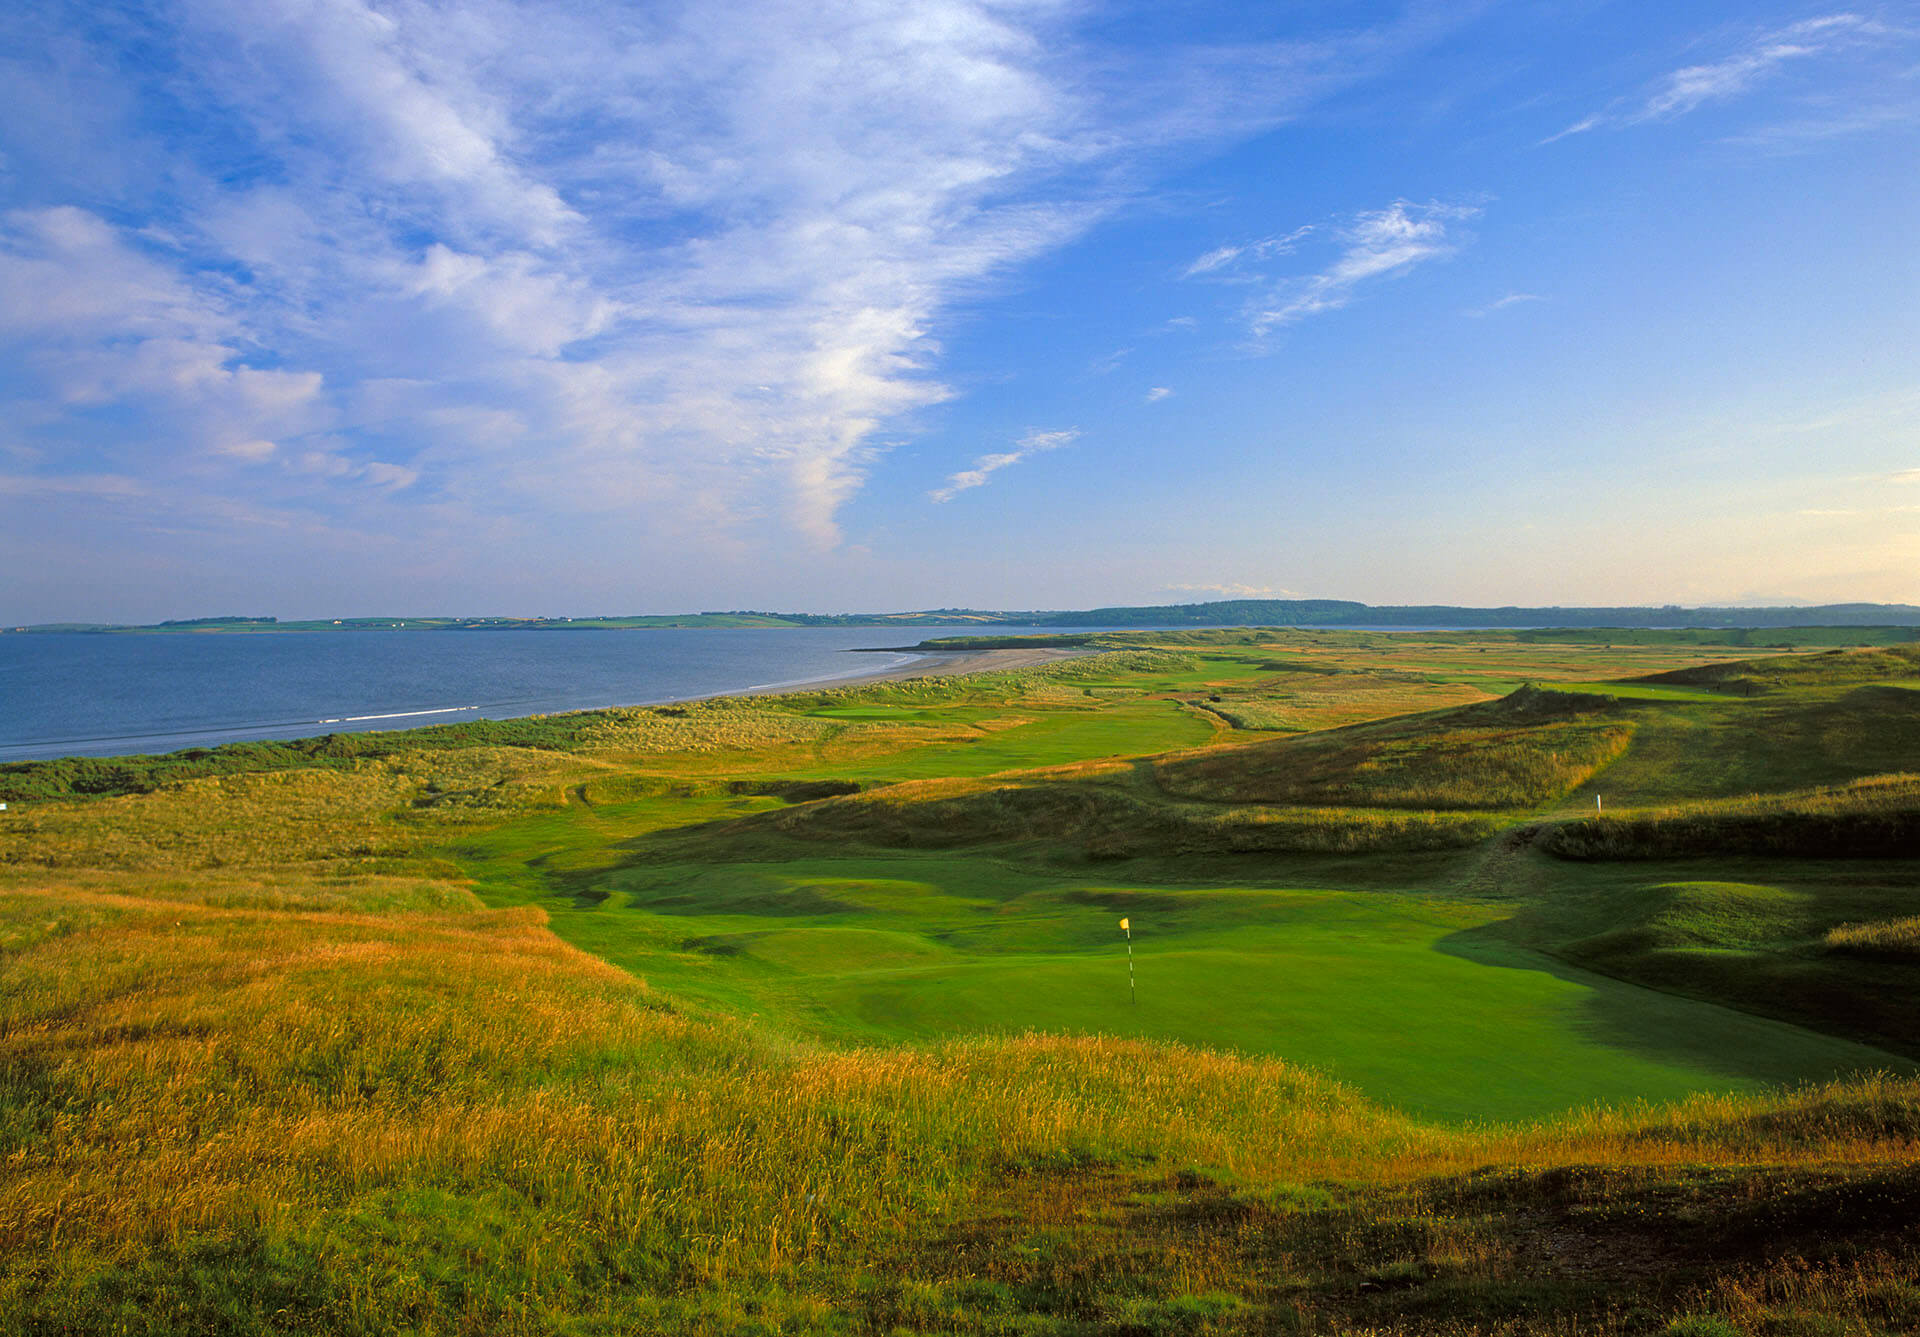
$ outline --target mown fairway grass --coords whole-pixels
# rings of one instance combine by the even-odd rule
[[[1274,1055],[1324,1072],[1387,1104],[1430,1118],[1511,1120],[1542,1117],[1594,1103],[1674,1099],[1699,1090],[1750,1090],[1912,1065],[1889,1052],[1619,982],[1470,932],[1506,920],[1513,907],[1401,893],[1127,884],[966,855],[783,862],[720,868],[639,866],[595,878],[596,895],[549,906],[560,936],[640,974],[670,994],[699,998],[799,1033],[859,1043],[1039,1031],[1147,1037]],[[1129,1003],[1121,915],[1132,919],[1140,1002]],[[506,902],[513,893],[483,882],[482,894]]]
[[[1805,832],[1908,831],[1914,734],[1910,663],[1819,655],[1647,682],[1716,657],[1710,646],[1652,641],[1236,631],[1100,639],[1101,655],[1026,672],[293,745],[0,771],[14,806],[0,832],[0,1331],[203,1333],[1311,1333],[1894,1334],[1919,1330],[1920,986],[1912,981],[1914,856],[1807,858]],[[1140,1003],[1127,1002],[1122,915],[1133,920]],[[1616,827],[1581,825],[1598,790]]]

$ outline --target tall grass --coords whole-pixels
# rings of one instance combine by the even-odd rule
[[[1418,726],[1394,724],[1328,732],[1212,753],[1168,758],[1155,768],[1160,781],[1172,795],[1209,801],[1495,811],[1528,808],[1568,791],[1625,752],[1633,733],[1631,722],[1559,721],[1525,727],[1475,727],[1443,718]]]
[[[780,840],[1018,841],[1106,854],[1405,848],[1480,838],[1512,807],[1560,790],[1625,744],[1611,706],[1545,703],[1246,747],[830,795],[802,764],[981,733],[941,713],[962,706],[1001,723],[1266,671],[1130,649],[1017,674],[568,717],[464,737],[422,733],[99,771],[80,765],[7,772],[30,789],[0,831],[0,1332],[40,1333],[1199,1332],[1653,1333],[1689,1311],[1764,1332],[1908,1332],[1920,1323],[1920,1263],[1909,1228],[1919,1206],[1920,1084],[1874,1076],[1804,1091],[1577,1112],[1535,1124],[1434,1128],[1373,1105],[1323,1077],[1274,1060],[1129,1040],[1034,1035],[891,1047],[827,1046],[693,1005],[558,941],[537,909],[490,910],[436,853],[510,817],[533,829],[524,858],[559,858],[585,829],[596,852],[733,802],[800,804],[672,838],[741,859],[780,855]],[[1246,648],[1365,660],[1361,639],[1288,634]],[[1911,932],[1887,923],[1830,935],[1834,955]],[[1233,649],[1223,633],[1204,632],[1183,648]]]
[[[1191,1165],[1272,1207],[1274,1231],[1347,1221],[1321,1271],[1367,1263],[1369,1231],[1393,1213],[1346,1202],[1346,1194],[1388,1193],[1423,1215],[1420,1266],[1470,1253],[1485,1230],[1425,1184],[1490,1165],[1610,1164],[1623,1176],[1593,1195],[1627,1212],[1668,1173],[1722,1157],[1783,1167],[1877,1167],[1910,1154],[1920,1127],[1920,1087],[1866,1080],[1784,1099],[1703,1098],[1670,1108],[1590,1112],[1546,1125],[1444,1131],[1408,1122],[1287,1064],[1142,1042],[1033,1036],[912,1048],[840,1049],[767,1040],[739,1023],[691,1014],[547,934],[538,911],[375,909],[384,891],[227,879],[155,889],[100,874],[80,881],[10,888],[0,902],[12,924],[78,913],[83,917],[10,953],[0,1034],[1,1308],[13,1330],[539,1332],[566,1321],[696,1331],[745,1321],[744,1302],[802,1328],[836,1310],[902,1302],[858,1279],[875,1259],[942,1291],[952,1223],[975,1220],[995,1270],[1018,1272],[1034,1194],[1063,1181],[1083,1204],[1102,1200],[1101,1176],[1157,1175]],[[1257,1291],[1258,1266],[1214,1249],[1189,1275],[1215,1289]],[[1056,1262],[1099,1256],[1125,1236],[1097,1230],[1049,1246]],[[974,1217],[982,1193],[1022,1205],[1015,1221]],[[253,897],[314,897],[300,909],[256,908]],[[1524,1203],[1547,1191],[1524,1177],[1503,1192]],[[1195,1247],[1208,1237],[1201,1217],[1181,1230]]]
[[[1851,923],[1836,926],[1825,935],[1824,942],[1830,951],[1871,958],[1898,961],[1920,961],[1920,915],[1866,923]]]
[[[1811,687],[1867,683],[1911,677],[1920,672],[1920,645],[1896,645],[1870,649],[1834,649],[1815,654],[1790,655],[1704,664],[1647,676],[1639,681],[1705,686],[1742,694],[1774,690],[1785,687]]]
[[[1586,860],[1663,858],[1734,854],[1829,858],[1903,858],[1920,853],[1920,776],[1902,774],[1872,777],[1846,784],[1730,800],[1709,800],[1622,812],[1554,824],[1547,828],[1540,846],[1557,857]]]
[[[957,848],[982,844],[1039,843],[1076,847],[1092,857],[1205,853],[1406,851],[1456,848],[1478,843],[1499,828],[1498,820],[1465,814],[1391,809],[1235,806],[1170,801],[1151,787],[1134,782],[1131,767],[1111,766],[1008,774],[986,780],[910,782],[796,807],[755,814],[697,833],[698,845],[721,848],[766,832],[816,842],[908,849]]]

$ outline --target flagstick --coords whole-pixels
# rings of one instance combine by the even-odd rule
[[[1137,1006],[1137,995],[1135,984],[1133,958],[1131,950],[1131,940],[1130,923],[1127,919],[1122,921],[1126,932],[1129,974],[1130,1003]]]

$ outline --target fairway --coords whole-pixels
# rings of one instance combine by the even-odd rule
[[[696,996],[814,1036],[867,1043],[1042,1031],[1144,1037],[1274,1056],[1321,1071],[1388,1105],[1440,1120],[1528,1120],[1580,1107],[1822,1081],[1862,1070],[1912,1071],[1911,1063],[1881,1050],[1574,969],[1476,931],[1499,921],[1507,908],[1388,892],[1144,886],[1063,880],[983,858],[898,858],[716,868],[628,869],[599,881],[616,892],[599,902],[548,903],[559,934],[680,996]],[[1140,1002],[1128,1003],[1123,914],[1132,920]]]
[[[1462,1334],[1901,1333],[1920,1330],[1914,1262],[1857,1270],[1920,1213],[1911,1153],[1920,1104],[1920,922],[1911,900],[1920,815],[1913,651],[1904,646],[1721,663],[1686,643],[1618,646],[1272,630],[1102,636],[1098,653],[1037,667],[732,700],[0,768],[6,1082],[0,1082],[20,1213],[0,1314],[34,1314],[40,1332],[135,1330],[149,1292],[190,1332],[842,1332]],[[1840,1327],[1795,1326],[1807,1261],[1830,1257]],[[1706,1305],[1765,1318],[1720,1329],[1668,1326]],[[1613,1326],[1615,1295],[1651,1287],[1647,1318]],[[1760,1274],[1781,1303],[1711,1287]]]
[[[1445,853],[1267,865],[1113,864],[1107,877],[1054,836],[1023,838],[1020,810],[955,800],[934,819],[913,822],[914,805],[839,808],[823,834],[753,822],[787,806],[780,783],[831,781],[880,793],[901,781],[985,776],[1079,801],[1043,768],[1159,752],[1175,759],[1113,780],[1122,796],[1222,802],[1433,802],[1555,812],[1596,763],[1609,794],[1712,792],[1712,776],[1819,778],[1890,766],[1905,740],[1899,712],[1876,706],[1880,740],[1869,759],[1844,688],[1751,704],[1690,684],[1620,682],[1625,667],[1667,669],[1671,652],[1401,643],[1331,646],[1300,636],[1280,641],[1294,657],[1217,643],[1186,659],[1077,661],[1005,690],[990,676],[960,690],[911,683],[793,698],[789,707],[828,728],[806,752],[762,770],[770,789],[688,789],[622,801],[619,793],[470,836],[454,854],[492,904],[539,904],[560,936],[677,997],[807,1040],[866,1046],[1039,1032],[1146,1038],[1285,1059],[1421,1119],[1540,1120],[1577,1109],[1798,1086],[1866,1072],[1912,1072],[1911,1059],[1807,1024],[1751,987],[1725,988],[1705,971],[1685,980],[1596,972],[1570,943],[1584,934],[1590,875],[1570,865],[1534,860],[1524,906],[1495,894],[1464,856]],[[1481,689],[1507,690],[1543,669],[1576,693],[1472,707]],[[1243,746],[1195,752],[1243,718],[1321,730],[1324,743],[1232,730]],[[1139,1002],[1128,1001],[1122,915],[1132,919]],[[1871,918],[1881,904],[1825,894],[1839,913]],[[862,841],[956,843],[944,849],[847,848]],[[1493,670],[1460,697],[1459,668]]]

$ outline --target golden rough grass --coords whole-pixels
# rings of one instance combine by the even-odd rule
[[[360,761],[347,767],[240,773],[170,783],[149,794],[21,804],[0,828],[0,866],[172,870],[395,856],[443,839],[448,831],[520,811],[561,806],[563,783],[595,765],[559,753],[525,748],[479,748]]]
[[[1632,737],[1631,723],[1550,722],[1529,727],[1440,727],[1392,732],[1336,732],[1262,742],[1208,752],[1171,754],[1154,760],[1154,774],[1169,794],[1194,800],[1295,805],[1488,810],[1527,808],[1572,789],[1624,753]]]
[[[1920,915],[1876,922],[1842,924],[1831,929],[1824,937],[1828,949],[1863,955],[1920,961]]]
[[[1705,1096],[1672,1107],[1593,1110],[1540,1125],[1426,1128],[1284,1062],[1132,1040],[1033,1035],[916,1047],[836,1048],[787,1040],[673,1006],[640,981],[558,941],[537,909],[485,910],[457,882],[386,876],[325,876],[293,868],[163,874],[17,872],[0,879],[0,1108],[0,1313],[84,1326],[98,1299],[87,1280],[205,1256],[224,1275],[233,1241],[274,1240],[321,1273],[306,1331],[549,1332],[557,1314],[603,1313],[616,1331],[751,1326],[741,1298],[778,1291],[796,1312],[847,1294],[859,1272],[900,1256],[937,1271],[942,1224],[967,1218],[983,1194],[1093,1167],[1201,1166],[1283,1206],[1296,1185],[1332,1183],[1401,1195],[1435,1177],[1574,1164],[1675,1170],[1717,1161],[1785,1167],[1885,1166],[1911,1160],[1920,1123],[1920,1084],[1871,1078],[1784,1098]],[[1248,1284],[1218,1238],[1183,1226],[1183,1277],[1229,1288]],[[1506,1265],[1486,1239],[1436,1218],[1421,1236],[1427,1255],[1487,1269]]]
[[[474,749],[470,753],[192,782],[134,798],[29,805],[9,815],[0,854],[0,1331],[36,1315],[47,1331],[103,1329],[100,1285],[135,1297],[161,1329],[201,1257],[210,1276],[312,1267],[301,1331],[457,1333],[831,1328],[874,1274],[949,1254],[949,1229],[1000,1188],[1031,1209],[1050,1171],[1104,1173],[1129,1186],[1142,1167],[1204,1166],[1285,1216],[1299,1187],[1335,1183],[1416,1198],[1435,1177],[1593,1165],[1688,1173],[1702,1165],[1827,1171],[1911,1164],[1920,1127],[1920,1084],[1875,1077],[1780,1097],[1701,1097],[1672,1107],[1595,1110],[1540,1124],[1441,1129],[1415,1124],[1287,1063],[1136,1041],[1035,1035],[897,1048],[834,1048],[794,1041],[662,1000],[642,982],[558,941],[535,910],[487,911],[458,879],[369,872],[367,859],[411,855],[472,825],[559,804],[567,786],[609,774],[592,760],[521,749]],[[666,723],[662,736],[708,767],[890,742],[862,721],[789,725],[715,709],[703,753]],[[1906,1275],[1863,1259],[1854,1279],[1810,1271],[1732,1277],[1702,1302],[1748,1315],[1801,1300],[1835,1310]],[[1251,1285],[1211,1230],[1187,1226],[1191,1253],[1136,1254],[1132,1267],[1178,1270],[1181,1287]],[[1498,1241],[1429,1215],[1418,1223],[1421,1255],[1476,1276],[1512,1266]],[[1119,764],[1093,763],[1049,772],[1048,781],[1140,788]],[[1107,1260],[1065,1248],[1031,1265],[1066,1278]],[[938,1330],[969,1317],[929,1290],[918,1326]],[[638,722],[601,740],[602,757],[650,747]],[[982,782],[932,782],[922,797],[978,795]],[[1154,1330],[1158,1319],[1103,1316],[1106,1330]],[[997,1268],[1039,1253],[1008,1234]],[[1085,1206],[1063,1192],[1056,1215],[1065,1228]],[[247,1241],[282,1250],[261,1263]]]
[[[1467,684],[1430,682],[1405,677],[1350,672],[1327,676],[1287,673],[1243,694],[1231,694],[1211,707],[1242,730],[1303,732],[1357,724],[1413,712],[1467,704],[1489,699],[1489,692]]]

